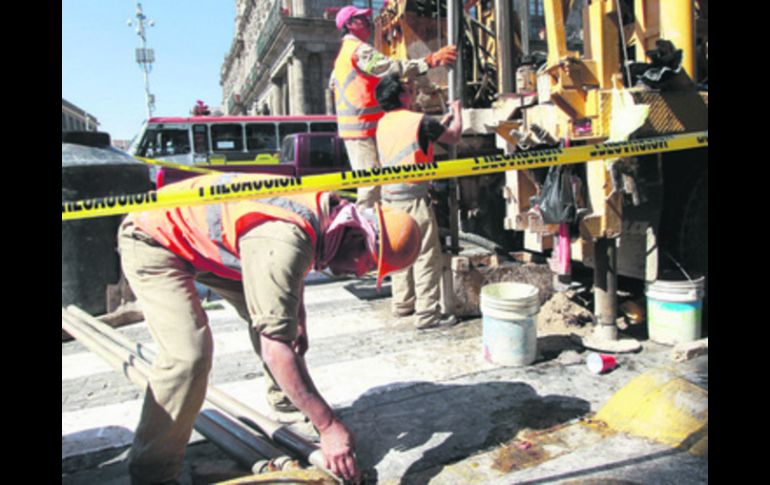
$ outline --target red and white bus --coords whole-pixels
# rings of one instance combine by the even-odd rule
[[[130,155],[187,165],[240,164],[277,163],[282,140],[285,136],[300,132],[337,132],[337,120],[335,115],[302,115],[298,116],[231,116],[153,117],[144,124],[129,150]]]

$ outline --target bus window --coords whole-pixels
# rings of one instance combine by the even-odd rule
[[[242,126],[238,124],[213,124],[211,127],[211,134],[213,149],[214,152],[242,152],[244,147]]]
[[[247,124],[246,128],[247,150],[250,152],[254,151],[260,153],[277,151],[276,134],[276,127],[274,123],[261,123],[259,124]]]
[[[170,156],[190,153],[190,149],[189,136],[187,130],[181,129],[162,129],[148,130],[140,143],[137,155],[145,157],[153,157]]]
[[[332,122],[331,123],[323,122],[310,122],[310,132],[337,132],[338,130],[337,124]]]
[[[285,122],[279,124],[279,140],[283,141],[286,136],[296,133],[308,132],[308,128],[307,123],[303,122]]]
[[[208,155],[209,149],[207,130],[206,125],[202,124],[197,124],[192,126],[193,136],[193,140],[195,153],[206,155]]]
[[[156,130],[151,129],[147,129],[141,139],[136,150],[136,155],[142,157],[155,157],[155,146]]]
[[[323,136],[317,137],[315,136],[310,138],[309,151],[309,163],[312,168],[329,168],[335,166],[335,148],[334,139]]]
[[[183,129],[164,129],[159,131],[161,132],[162,155],[166,156],[186,154],[190,153],[190,144],[188,131]]]

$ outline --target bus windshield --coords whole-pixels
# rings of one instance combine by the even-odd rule
[[[165,157],[190,153],[190,145],[188,132],[183,129],[175,129],[171,128],[159,129],[154,129],[150,128],[145,133],[138,146],[139,155],[147,158]]]

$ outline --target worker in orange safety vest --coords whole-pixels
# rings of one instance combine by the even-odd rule
[[[181,469],[184,452],[206,392],[213,356],[213,338],[194,283],[203,283],[232,304],[247,323],[254,350],[263,361],[268,401],[276,419],[288,425],[292,419],[281,420],[281,416],[305,416],[320,437],[320,446],[328,469],[344,479],[356,481],[361,476],[355,457],[355,438],[318,391],[307,370],[304,358],[308,345],[303,297],[305,277],[311,269],[329,268],[336,274],[362,275],[377,268],[377,286],[387,274],[412,264],[420,248],[419,230],[414,220],[403,212],[378,205],[366,214],[330,191],[145,211],[128,215],[121,224],[118,237],[122,268],[138,301],[159,350],[153,368],[129,458],[132,483],[153,483],[175,480]],[[197,189],[214,185],[250,183],[272,177],[265,175],[220,173],[195,177],[162,187],[158,192]]]
[[[426,74],[429,69],[453,64],[457,56],[456,46],[448,45],[420,59],[394,60],[382,54],[367,42],[372,33],[371,9],[362,9],[352,6],[345,6],[336,14],[336,26],[342,33],[342,43],[334,65],[329,87],[334,92],[339,135],[344,141],[352,169],[365,169],[377,167],[377,154],[375,140],[377,122],[383,115],[382,109],[378,106],[374,92],[378,82],[384,76],[394,73],[410,78]],[[358,188],[358,204],[371,208],[379,198],[379,186]]]
[[[457,320],[453,314],[442,314],[440,308],[440,281],[443,270],[443,260],[438,226],[429,195],[429,182],[403,182],[405,183],[382,185],[382,201],[385,206],[399,209],[411,215],[420,227],[422,238],[420,253],[414,264],[406,270],[392,275],[392,312],[399,317],[415,315],[417,329],[425,329],[456,324]],[[412,89],[409,83],[402,82],[398,75],[393,74],[382,78],[376,89],[377,100],[386,113],[379,121],[376,138],[380,164],[384,167],[406,164],[433,163],[433,142],[456,144],[461,140],[462,122],[459,100],[452,103],[450,111],[440,122],[422,113],[408,110],[412,100]]]

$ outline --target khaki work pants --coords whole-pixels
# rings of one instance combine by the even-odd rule
[[[355,139],[344,139],[345,145],[350,162],[351,168],[355,170],[376,168],[380,166],[376,145],[376,141],[374,137],[369,138]],[[357,192],[358,196],[357,205],[365,207],[373,207],[375,203],[380,200],[380,186],[371,186],[367,187],[360,187]]]
[[[209,274],[197,274],[192,265],[158,244],[135,227],[129,216],[121,226],[118,239],[123,270],[141,308],[158,350],[146,392],[140,420],[136,430],[129,458],[129,470],[134,484],[172,480],[179,474],[194,422],[204,401],[213,359],[213,338],[194,283],[196,279],[210,287],[233,305],[243,319],[251,323],[248,327],[254,351],[261,356],[259,336],[262,332],[289,342],[296,338],[297,319],[304,274],[310,263],[313,251],[309,237],[295,225],[282,222],[268,222],[245,234],[240,241],[243,282],[225,279]],[[263,362],[268,401],[274,408],[291,407],[291,403],[282,392]]]
[[[437,322],[441,318],[440,303],[440,285],[443,269],[443,261],[439,236],[439,229],[433,210],[427,197],[401,201],[384,201],[384,205],[400,209],[412,216],[419,226],[422,235],[420,252],[413,265],[407,269],[391,274],[393,299],[391,307],[394,314],[399,315],[406,315],[414,311],[416,319],[415,323],[418,327],[429,326]]]

